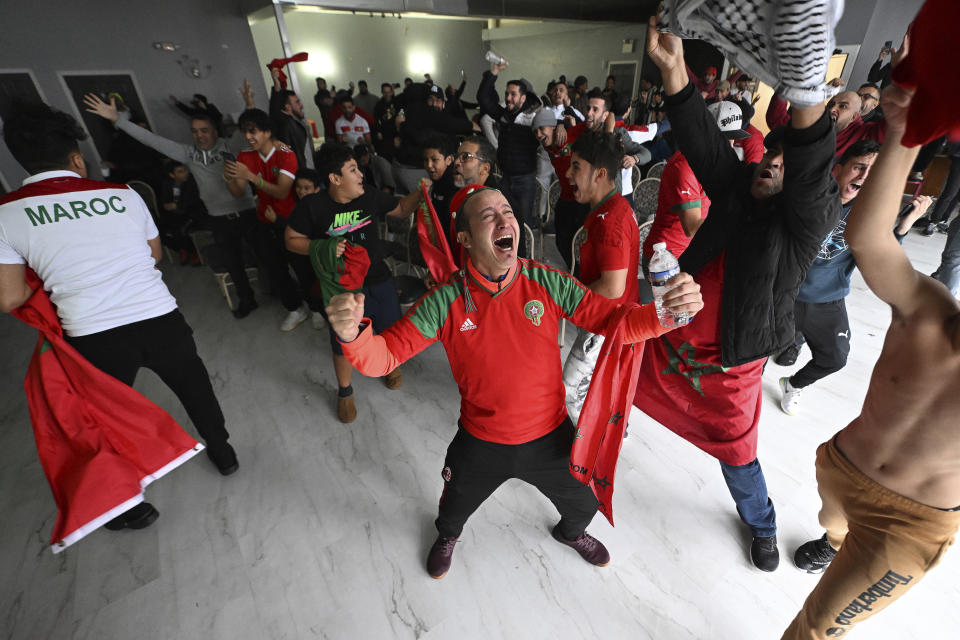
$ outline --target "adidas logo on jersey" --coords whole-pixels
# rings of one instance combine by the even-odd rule
[[[470,330],[477,329],[477,326],[471,319],[467,318],[460,327],[460,331],[462,332]]]

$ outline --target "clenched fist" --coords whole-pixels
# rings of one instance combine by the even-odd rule
[[[342,342],[352,342],[359,334],[359,326],[363,318],[364,306],[364,294],[344,293],[332,297],[326,309],[329,324]]]
[[[666,284],[672,288],[663,296],[662,304],[664,308],[673,313],[686,313],[692,316],[701,310],[704,306],[699,286],[688,273],[681,272],[669,280]]]

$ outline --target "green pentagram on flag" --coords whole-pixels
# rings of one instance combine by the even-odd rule
[[[619,421],[623,418],[623,414],[622,413],[618,411],[618,412],[611,416],[608,422],[608,424],[618,424]]]
[[[669,364],[660,374],[679,374],[686,378],[693,388],[701,395],[705,395],[702,389],[700,377],[712,373],[724,372],[728,369],[720,365],[696,361],[695,348],[687,342],[681,344],[678,350],[664,336],[660,337],[666,348]],[[681,362],[686,365],[687,370],[683,371],[680,367]]]
[[[575,435],[575,439],[580,439],[584,437],[584,435],[579,427],[577,427],[576,430]]]

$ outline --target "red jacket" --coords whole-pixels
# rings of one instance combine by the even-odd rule
[[[28,282],[36,288],[33,296],[12,314],[41,332],[26,375],[25,388],[38,454],[58,509],[58,517],[51,533],[51,548],[55,554],[143,500],[143,488],[198,453],[203,447],[180,427],[171,416],[130,387],[93,366],[66,342],[54,307],[35,274],[28,270]]]

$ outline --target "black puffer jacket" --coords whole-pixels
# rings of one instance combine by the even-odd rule
[[[477,92],[477,99],[482,110],[496,120],[499,128],[497,158],[500,169],[505,177],[535,173],[537,169],[537,156],[540,145],[531,126],[534,112],[540,105],[540,99],[531,91],[527,91],[523,110],[515,113],[508,112],[499,102],[499,98],[495,87],[497,76],[489,71],[485,71]]]
[[[756,202],[749,192],[755,165],[741,163],[708,112],[701,96],[689,84],[684,90],[665,99],[676,142],[711,201],[710,213],[679,260],[681,269],[693,275],[722,252],[726,252],[721,315],[721,359],[724,366],[736,366],[780,352],[794,341],[794,304],[800,286],[825,237],[835,227],[842,213],[838,187],[831,173],[836,144],[833,126],[827,113],[808,129],[789,129],[784,137],[783,191],[766,202]]]

